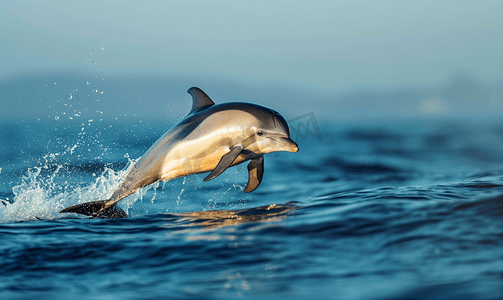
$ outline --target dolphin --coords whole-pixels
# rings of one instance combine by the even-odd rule
[[[117,202],[144,187],[161,180],[165,182],[177,178],[200,173],[211,172],[203,181],[213,180],[228,168],[250,160],[247,167],[249,176],[244,192],[248,193],[254,191],[258,187],[262,180],[264,169],[264,154],[280,151],[297,152],[299,147],[290,137],[289,127],[285,119],[276,111],[256,104],[235,102],[216,104],[198,87],[192,87],[187,92],[192,96],[193,104],[190,113],[169,130],[151,146],[147,152],[139,159],[108,200],[89,202],[68,207],[60,211],[60,213],[76,213],[98,218],[110,218],[127,217],[126,213],[116,206]]]

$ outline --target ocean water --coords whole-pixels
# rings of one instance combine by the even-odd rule
[[[203,183],[204,173],[150,186],[118,203],[131,218],[102,220],[57,212],[66,206],[89,201],[106,199],[131,166],[176,120],[121,119],[110,121],[77,117],[63,120],[1,121],[0,131],[0,299],[60,299],[77,298],[100,299],[232,299],[236,298],[285,299],[502,299],[503,292],[503,123],[489,120],[451,121],[428,119],[359,122],[315,121],[313,113],[291,119],[292,136],[300,148],[300,152],[265,155],[265,174],[261,186],[250,195],[243,192],[247,177],[246,164],[230,168],[213,181]]]

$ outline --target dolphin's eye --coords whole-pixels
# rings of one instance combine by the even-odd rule
[[[259,130],[257,131],[257,135],[262,136],[263,135],[263,131]]]

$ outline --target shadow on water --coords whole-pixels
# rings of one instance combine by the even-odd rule
[[[495,217],[499,217],[503,216],[503,195],[497,197],[466,203],[461,204],[455,207],[454,210],[462,212],[463,211],[469,211],[472,213],[474,212],[479,215],[487,215]],[[489,188],[487,185],[481,188]],[[499,187],[501,186],[496,186]]]

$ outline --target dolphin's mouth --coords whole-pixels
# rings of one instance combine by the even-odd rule
[[[287,137],[274,137],[273,140],[289,148],[291,150],[285,150],[287,151],[295,153],[298,152],[299,148],[297,144],[294,141]]]

